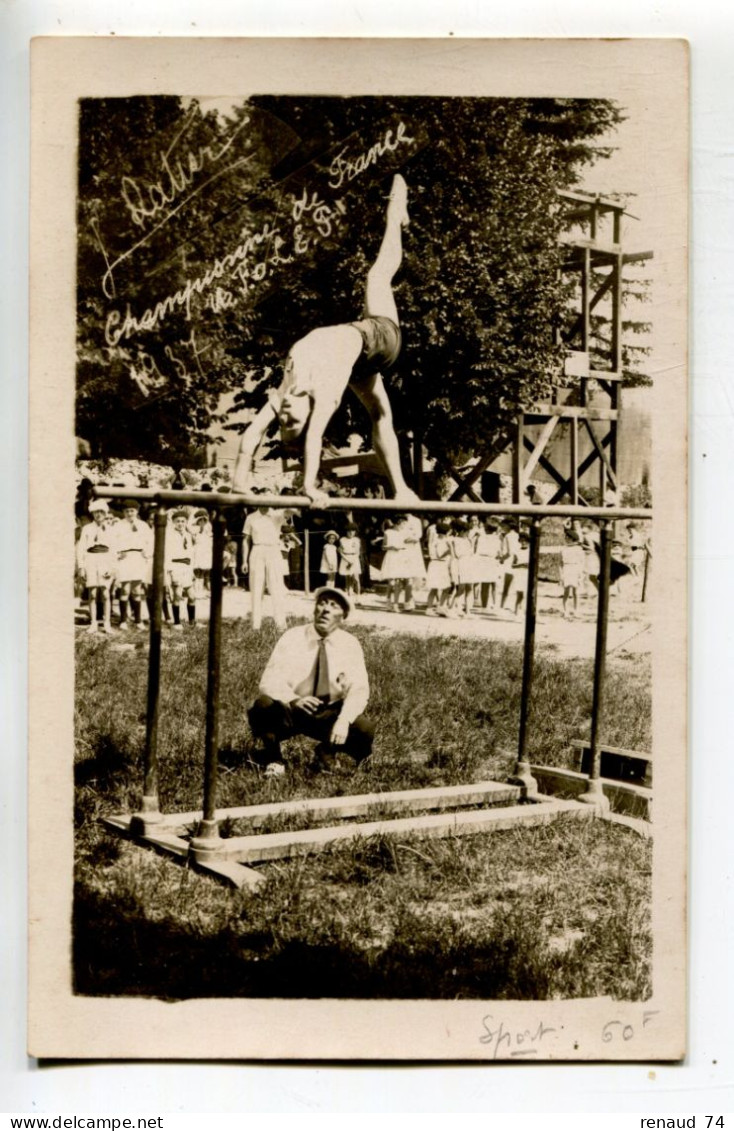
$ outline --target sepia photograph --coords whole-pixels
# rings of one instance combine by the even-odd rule
[[[687,53],[682,41],[131,41],[39,40],[33,44],[31,355],[31,1053],[44,1056],[396,1060],[678,1060],[685,1054]]]

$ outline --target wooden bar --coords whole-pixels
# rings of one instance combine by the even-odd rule
[[[547,801],[533,805],[521,805],[485,810],[415,817],[347,825],[295,832],[258,835],[223,839],[218,854],[218,859],[233,859],[246,864],[282,859],[296,855],[308,855],[348,841],[376,836],[408,836],[422,839],[448,837],[456,837],[515,827],[519,824],[527,826],[543,825],[563,815],[584,819],[594,810],[575,801]]]
[[[549,417],[558,417],[562,419],[590,419],[598,421],[616,420],[619,414],[612,409],[592,407],[546,404],[536,406],[533,410],[526,413],[525,418],[526,423],[531,424],[539,423]],[[599,371],[595,371],[590,374],[591,378],[598,380],[607,376]]]
[[[515,785],[490,781],[471,784],[342,796],[325,798],[301,799],[217,810],[216,817],[220,819],[250,821],[255,828],[271,817],[312,815],[316,818],[331,820],[348,819],[374,814],[375,809],[400,811],[415,813],[484,804],[500,804],[519,799],[519,789]],[[198,811],[168,814],[163,819],[165,825],[172,828],[195,824],[203,815]]]
[[[617,486],[617,480],[615,472],[607,455],[593,428],[590,420],[586,419],[584,421],[586,429],[610,479],[613,489],[616,490]],[[613,438],[613,430],[610,430],[608,443],[611,445]]]
[[[534,445],[531,453],[525,465],[523,477],[526,484],[528,482],[555,429],[561,418],[559,413],[550,414],[549,418],[545,423],[540,435]]]
[[[571,492],[570,490],[571,501],[573,505],[578,505],[579,495],[578,456],[578,418],[573,418],[570,422],[570,454],[571,476]]]

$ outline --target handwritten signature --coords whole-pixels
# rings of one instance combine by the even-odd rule
[[[523,1058],[536,1056],[545,1037],[557,1031],[554,1027],[547,1026],[540,1022],[536,1028],[514,1029],[506,1027],[502,1020],[496,1023],[493,1015],[485,1015],[482,1020],[484,1032],[479,1037],[480,1043],[489,1046],[491,1059],[510,1058]]]
[[[250,121],[249,115],[244,117],[220,145],[205,144],[194,148],[178,149],[179,144],[197,118],[196,106],[192,106],[181,128],[167,149],[152,163],[160,167],[162,174],[157,180],[152,181],[125,176],[121,177],[121,193],[123,201],[135,225],[142,228],[151,220],[167,209],[195,183],[198,174],[208,166],[214,166],[228,153],[237,137]]]

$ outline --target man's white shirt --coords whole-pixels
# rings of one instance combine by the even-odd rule
[[[312,624],[290,628],[278,640],[260,681],[260,693],[273,699],[288,703],[298,698],[313,695],[318,651],[321,638]],[[329,675],[330,701],[342,700],[341,719],[350,724],[365,710],[369,697],[369,682],[362,649],[358,639],[338,627],[325,638]]]

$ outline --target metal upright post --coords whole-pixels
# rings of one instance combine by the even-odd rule
[[[609,522],[605,520],[600,523],[600,560],[593,692],[591,736],[591,770],[586,792],[579,797],[580,800],[593,805],[602,810],[609,810],[609,799],[604,795],[601,780],[601,729],[603,721],[604,700],[606,687],[606,655],[609,603],[612,540],[612,529]]]
[[[226,537],[226,525],[222,511],[218,511],[213,518],[213,534],[210,607],[205,745],[205,768],[203,818],[191,843],[192,854],[196,860],[217,851],[221,844],[215,815],[218,769],[218,727],[221,660],[221,626],[223,583],[223,556]]]
[[[528,730],[534,666],[538,573],[540,545],[540,521],[532,518],[530,526],[530,538],[526,600],[525,630],[518,747],[518,755],[513,778],[524,786],[528,797],[536,796],[538,792],[536,779],[532,776],[528,756]]]
[[[644,567],[642,588],[641,597],[641,603],[645,602],[647,597],[647,593],[649,573],[649,569],[650,553],[648,545],[646,545],[645,550]]]
[[[310,530],[304,529],[304,557],[303,561],[304,577],[304,592],[307,597],[311,595],[310,572]]]
[[[157,761],[162,633],[162,607],[165,578],[165,538],[167,523],[166,511],[159,507],[156,511],[154,521],[154,550],[152,591],[153,605],[150,623],[146,728],[146,738],[144,756],[144,781],[141,811],[131,818],[131,831],[144,834],[161,821],[158,793],[158,776]]]

